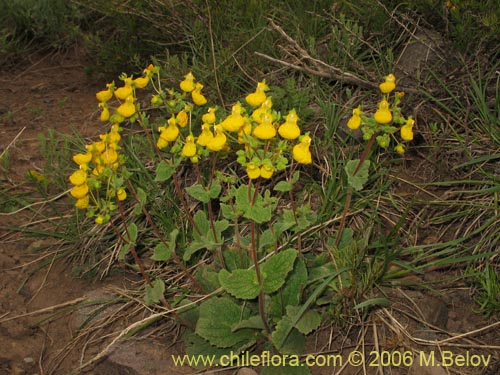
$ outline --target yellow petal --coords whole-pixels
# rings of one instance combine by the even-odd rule
[[[128,85],[126,85],[117,89],[116,89],[114,93],[117,98],[121,100],[127,100],[125,99],[133,94],[133,91],[132,86]]]
[[[89,152],[85,153],[87,154],[81,154],[83,153],[76,154],[73,156],[73,160],[76,164],[80,165],[87,164],[92,160],[92,154]]]
[[[140,77],[136,78],[133,82],[136,88],[142,89],[142,88],[146,87],[149,82],[149,77],[145,76],[147,77]]]
[[[77,170],[70,175],[69,180],[73,185],[81,185],[85,183],[87,179],[87,175],[85,171],[81,169],[80,169],[78,170]]]
[[[89,196],[87,195],[82,198],[76,200],[75,207],[80,209],[84,209],[88,207],[89,205]]]
[[[248,176],[251,180],[259,178],[261,175],[261,168],[260,168],[253,163],[248,163],[246,169],[247,174]]]
[[[119,201],[124,201],[126,199],[127,195],[125,189],[121,188],[117,190],[116,196]]]
[[[89,188],[87,184],[83,184],[74,187],[70,190],[70,194],[75,198],[77,199],[81,199],[85,197],[88,193],[89,192]]]

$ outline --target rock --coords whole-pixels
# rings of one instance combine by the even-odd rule
[[[425,366],[427,367],[422,366],[417,362],[419,361],[415,361],[408,371],[408,375],[447,375],[447,373],[444,369],[443,367],[439,367],[437,361],[436,364],[438,366]]]
[[[250,368],[244,367],[240,369],[239,369],[236,375],[258,375],[258,373],[252,369]]]
[[[446,330],[447,326],[449,310],[446,304],[443,300],[430,296],[425,296],[421,301],[416,301],[426,322],[441,329]]]

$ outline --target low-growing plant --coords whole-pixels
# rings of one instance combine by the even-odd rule
[[[147,305],[161,304],[174,311],[175,318],[186,327],[185,338],[188,354],[219,355],[270,345],[277,352],[297,355],[304,350],[306,336],[320,327],[329,312],[338,309],[363,309],[388,301],[365,298],[372,285],[384,272],[384,261],[365,262],[370,233],[357,240],[352,228],[344,229],[353,189],[360,192],[368,181],[370,163],[366,156],[375,143],[386,149],[395,141],[394,150],[404,153],[403,142],[412,140],[414,120],[403,116],[399,107],[402,93],[393,94],[396,84],[394,75],[389,74],[380,86],[383,97],[376,112],[370,115],[357,106],[347,125],[352,129],[361,128],[368,143],[360,159],[348,161],[345,167],[348,193],[341,222],[336,235],[327,242],[326,248],[316,251],[304,246],[304,234],[317,220],[315,211],[302,198],[303,194],[297,186],[301,169],[314,163],[310,148],[314,138],[304,128],[295,108],[288,108],[285,114],[274,107],[267,83],[262,81],[241,101],[234,103],[228,115],[220,106],[209,105],[201,83],[189,72],[176,88],[165,87],[159,68],[151,64],[140,77],[121,75],[122,86],[112,82],[96,94],[101,110],[100,120],[111,124],[110,129],[72,158],[79,168],[68,177],[73,186],[70,192],[78,209],[86,209],[86,216],[114,233],[121,246],[118,258],[126,262],[130,255],[146,283],[144,298]],[[140,248],[152,248],[152,260],[174,268],[187,282],[180,288],[147,271],[141,261]],[[162,199],[171,200],[170,212],[155,210],[158,198],[154,184],[168,193]],[[148,87],[153,90],[147,102],[139,93]],[[135,151],[135,143],[149,150]],[[138,129],[125,131],[126,123]],[[196,300],[197,294],[211,297]]]

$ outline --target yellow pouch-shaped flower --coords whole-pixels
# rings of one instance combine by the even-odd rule
[[[82,198],[76,200],[75,207],[79,209],[84,209],[88,207],[89,205],[89,196],[87,195]]]
[[[87,173],[82,169],[78,169],[80,170],[77,170],[70,175],[69,180],[73,185],[81,185],[85,183],[87,179]]]
[[[304,135],[306,136],[303,136],[299,144],[298,144],[293,147],[292,154],[295,161],[301,164],[311,164],[312,162],[312,157],[311,153],[309,149],[311,141],[311,139],[308,135]]]
[[[194,75],[190,72],[186,75],[184,80],[180,82],[180,86],[181,90],[188,93],[194,90],[196,86],[195,87],[194,80],[195,79]]]
[[[127,194],[124,188],[119,188],[116,194],[116,196],[119,201],[123,201],[127,198]]]
[[[133,96],[129,96],[125,99],[127,100],[117,108],[117,113],[126,118],[131,117],[136,111],[136,109]]]
[[[210,125],[206,123],[205,122],[202,126],[202,131],[198,137],[197,141],[196,143],[205,148],[208,144],[214,137],[213,133],[210,130]]]
[[[76,164],[80,165],[87,164],[92,160],[92,156],[91,152],[88,152],[84,154],[82,153],[76,154],[73,156],[73,160]]]
[[[257,164],[252,163],[248,163],[246,169],[247,174],[248,176],[251,180],[259,178],[261,175],[261,168],[256,165]]]
[[[278,128],[278,132],[282,138],[289,140],[294,140],[300,136],[300,129],[298,125],[297,126],[298,117],[295,110],[291,110],[285,119],[285,123],[284,123]]]
[[[70,190],[70,193],[74,198],[79,199],[84,198],[88,193],[89,192],[89,188],[87,184],[81,184],[83,185],[78,185],[74,187]]]
[[[253,135],[257,138],[263,140],[268,140],[274,138],[276,135],[276,129],[273,125],[271,121],[271,115],[267,114],[263,116],[262,121],[253,131]]]
[[[391,122],[392,120],[392,114],[390,110],[389,109],[389,103],[384,99],[379,103],[378,110],[375,112],[374,117],[375,121],[380,124],[387,124]]]
[[[186,137],[186,142],[182,149],[181,153],[183,157],[190,158],[196,155],[197,150],[196,145],[194,141],[194,137],[192,135],[188,135],[190,136]]]
[[[216,133],[216,134],[210,142],[206,146],[209,150],[217,152],[223,150],[225,146],[227,141],[227,137],[226,136],[219,128],[220,125],[219,125],[215,127]]]
[[[208,112],[202,115],[202,122],[207,124],[211,124],[215,123],[216,119],[215,113],[215,109],[214,107],[210,107],[209,109],[208,107]]]
[[[385,77],[385,82],[381,83],[379,86],[380,91],[385,94],[387,94],[393,91],[396,87],[396,77],[391,73]]]
[[[201,95],[201,90],[203,87],[203,85],[199,83],[197,83],[194,90],[191,92],[192,96],[193,103],[198,106],[202,106],[206,104],[208,102],[207,101],[206,97],[202,94]]]

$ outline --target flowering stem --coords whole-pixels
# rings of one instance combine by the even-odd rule
[[[259,311],[260,315],[267,333],[270,335],[271,334],[271,330],[268,324],[265,312],[265,299],[264,293],[262,287],[262,278],[259,265],[259,261],[257,251],[256,234],[255,221],[251,219],[250,223],[251,237],[251,253],[254,264],[257,280],[259,288],[259,298],[258,296]],[[249,184],[249,197],[251,194],[251,190],[252,182],[250,179]],[[254,200],[250,200],[250,204],[253,206]]]
[[[172,252],[172,256],[175,262],[182,270],[185,275],[189,278],[192,283],[199,291],[204,291],[199,284],[190,272],[184,265],[181,260],[175,252]],[[153,231],[155,234],[166,248],[170,248],[170,247],[163,237],[158,228],[152,219],[146,207],[142,206],[142,211],[145,215],[146,219],[151,226]],[[129,189],[138,203],[139,199],[135,190],[132,184],[128,180],[127,182]]]
[[[130,243],[132,237],[129,232],[128,227],[126,223],[126,218],[124,214],[123,209],[119,201],[118,201],[118,207],[121,219],[124,224],[125,232],[127,236],[128,240],[130,244],[130,251],[132,254],[135,263],[138,267],[139,271],[143,278],[150,288],[154,288],[150,277],[145,271],[144,267],[138,255],[134,245]],[[179,322],[184,325],[194,330],[193,326],[174,311],[172,313]],[[164,295],[160,295],[160,301],[162,306],[169,310],[173,310],[171,306],[165,298]],[[124,240],[122,235],[118,232],[119,237]]]
[[[346,218],[349,210],[353,192],[352,186],[349,186],[344,207],[342,214],[341,220],[335,243],[336,246],[338,246],[340,242],[344,228],[345,228]],[[368,142],[361,156],[357,166],[353,173],[354,177],[356,175],[363,164],[372,148],[375,141],[376,137],[377,136],[373,135]]]
[[[177,175],[175,172],[173,176],[175,190],[177,195],[186,214],[188,219],[195,230],[200,234],[202,233],[197,226],[188,208],[181,190]],[[151,135],[145,126],[142,127],[149,141],[152,145],[156,153],[165,163],[170,164],[170,162],[164,157],[152,138]]]

